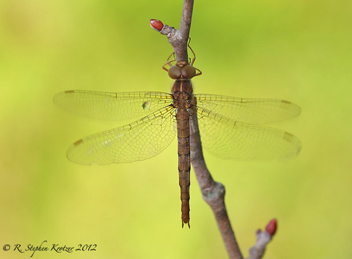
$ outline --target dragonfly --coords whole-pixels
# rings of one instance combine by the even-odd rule
[[[196,59],[195,53],[188,44],[189,49],[193,52],[193,59],[188,61],[176,61],[171,54],[162,68],[167,71],[170,78],[175,80],[170,93],[145,91],[137,92],[104,92],[77,90],[70,90],[59,93],[54,96],[54,103],[63,108],[80,115],[102,120],[111,120],[138,119],[132,123],[85,137],[73,143],[67,150],[67,158],[76,163],[86,165],[99,164],[126,163],[145,160],[156,156],[169,146],[177,133],[178,147],[178,160],[179,182],[181,194],[181,213],[182,227],[186,224],[190,227],[189,205],[190,169],[190,121],[197,116],[202,146],[210,153],[220,158],[233,160],[272,159],[285,159],[297,156],[301,149],[301,142],[297,137],[286,131],[261,125],[285,120],[298,116],[301,112],[301,108],[295,104],[285,100],[275,99],[247,98],[240,98],[210,94],[193,94],[191,79],[201,75],[201,71],[193,66]]]

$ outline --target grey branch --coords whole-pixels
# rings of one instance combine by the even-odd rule
[[[255,245],[249,249],[249,255],[248,259],[260,259],[263,257],[266,247],[267,244],[271,241],[272,237],[270,234],[265,231],[263,232],[259,231],[261,232],[257,232],[256,237],[257,235],[257,241]]]

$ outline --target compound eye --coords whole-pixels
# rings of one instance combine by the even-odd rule
[[[194,67],[190,65],[187,65],[183,67],[181,72],[183,77],[184,78],[189,79],[193,78],[196,74],[196,71]]]
[[[173,79],[177,79],[181,77],[181,68],[177,66],[172,66],[168,71],[168,73],[169,77]]]

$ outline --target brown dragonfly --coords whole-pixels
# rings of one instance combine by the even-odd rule
[[[259,125],[288,119],[300,114],[302,108],[288,101],[276,99],[250,99],[208,94],[193,94],[191,78],[201,75],[201,71],[193,67],[196,58],[192,49],[189,47],[193,54],[193,58],[190,62],[180,61],[173,65],[176,61],[172,59],[172,53],[163,67],[175,81],[170,93],[158,92],[127,92],[121,93],[72,90],[57,94],[54,98],[54,102],[61,107],[78,114],[101,120],[116,120],[140,118],[136,121],[124,126],[91,135],[77,141],[68,148],[67,158],[73,162],[86,165],[99,164],[124,163],[145,160],[157,155],[170,145],[177,131],[178,141],[178,157],[179,183],[181,190],[182,227],[190,221],[189,213],[190,159],[190,119],[196,112],[203,147],[211,153],[221,158],[235,160],[262,159],[276,159],[294,157],[300,152],[301,146],[300,140],[289,132],[277,129]]]

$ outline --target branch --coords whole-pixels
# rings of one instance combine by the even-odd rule
[[[224,200],[225,192],[225,188],[221,183],[214,181],[207,167],[204,159],[198,125],[197,114],[193,109],[190,121],[190,138],[191,160],[194,171],[202,193],[203,198],[213,211],[216,221],[229,256],[229,258],[238,259],[243,259],[242,255],[235,237],[227,212]],[[193,0],[185,0],[184,3],[180,29],[178,30],[173,27],[167,25],[158,20],[151,19],[150,23],[151,27],[162,34],[167,36],[169,42],[172,46],[175,52],[177,61],[188,61],[187,46],[192,18]],[[255,245],[250,251],[251,255],[256,255],[262,251],[261,256],[264,254],[265,246],[266,244],[261,236],[265,236],[265,232],[256,233],[259,241],[258,234],[260,237],[260,242]],[[262,257],[250,257],[250,259],[258,259]],[[264,244],[264,250],[261,250],[262,244]]]
[[[190,122],[191,128],[190,136],[191,154],[192,165],[196,175],[198,183],[199,183],[203,198],[213,211],[216,221],[229,256],[229,258],[241,259],[243,258],[234,234],[227,212],[224,200],[225,192],[225,187],[220,183],[214,181],[205,163],[203,155],[199,131],[198,127],[197,114],[196,112],[190,116],[191,120]]]
[[[266,247],[266,246],[271,240],[277,229],[277,221],[276,219],[272,219],[268,224],[266,227],[266,230],[262,232],[259,228],[256,232],[256,234],[257,240],[255,245],[249,249],[249,255],[248,259],[260,259],[263,257]]]
[[[164,26],[160,29],[155,28],[157,27],[153,27],[153,25],[162,25],[160,21],[152,19],[151,22],[151,26],[162,34],[167,36],[169,42],[172,46],[175,52],[177,61],[187,61],[188,59],[187,48],[187,44],[189,36],[191,22],[192,18],[193,4],[193,0],[185,0],[183,7],[182,17],[179,30],[176,29],[167,25],[163,25]]]

